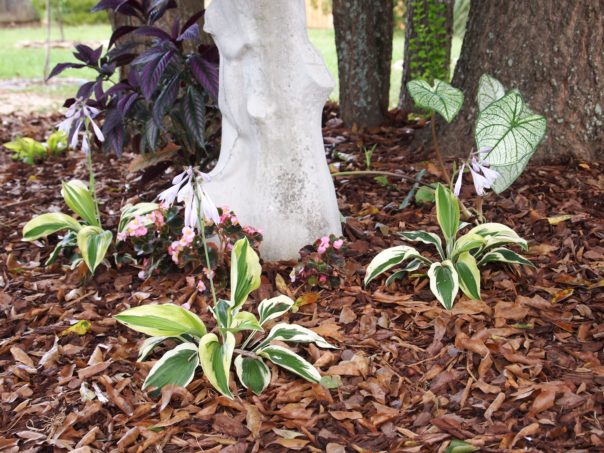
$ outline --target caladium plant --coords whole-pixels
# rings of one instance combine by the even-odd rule
[[[230,370],[233,363],[239,380],[243,386],[258,395],[271,383],[271,372],[266,360],[313,383],[320,383],[321,375],[313,365],[290,349],[272,342],[291,343],[314,343],[321,348],[335,348],[310,329],[294,324],[278,322],[266,333],[265,328],[290,310],[294,304],[293,300],[283,295],[264,300],[258,306],[256,315],[243,309],[250,293],[259,287],[261,271],[258,257],[246,238],[235,242],[231,255],[231,294],[229,299],[219,299],[210,310],[216,322],[215,330],[209,331],[200,318],[185,308],[172,304],[140,306],[126,310],[115,316],[118,321],[132,329],[151,336],[142,345],[139,352],[139,361],[144,359],[159,345],[169,340],[178,345],[165,353],[153,366],[143,384],[143,389],[159,390],[168,383],[183,386],[190,384],[199,366],[213,387],[223,395],[233,399],[232,388],[229,383]],[[250,332],[241,345],[237,345],[238,333]]]
[[[53,77],[68,69],[90,68],[98,73],[95,80],[84,83],[79,89],[75,97],[66,101],[65,107],[80,101],[99,111],[104,119],[102,131],[106,139],[103,145],[120,155],[128,143],[142,152],[153,152],[173,142],[197,160],[206,155],[205,125],[206,121],[206,105],[211,98],[217,99],[218,87],[218,53],[215,46],[199,45],[194,53],[186,50],[184,42],[195,41],[199,36],[198,20],[205,14],[203,10],[182,21],[176,19],[167,30],[157,24],[167,10],[177,7],[175,0],[101,0],[92,11],[111,10],[114,14],[130,16],[138,25],[121,26],[114,30],[106,50],[101,47],[94,49],[79,43],[74,54],[78,62],[61,63],[54,68],[49,77]],[[130,69],[126,77],[114,84],[117,72],[130,64]],[[130,41],[124,43],[120,40],[128,35],[143,37],[142,43]]]
[[[406,245],[400,245],[382,251],[369,263],[364,281],[365,285],[383,273],[405,263],[403,268],[390,275],[386,282],[388,285],[408,273],[416,271],[425,266],[429,268],[427,274],[430,281],[430,289],[439,302],[447,309],[451,309],[460,289],[469,298],[479,300],[481,283],[479,267],[491,262],[499,262],[533,266],[529,260],[503,246],[507,244],[516,244],[524,250],[528,248],[527,242],[516,234],[511,228],[499,223],[484,223],[472,228],[465,234],[458,238],[459,231],[469,225],[460,222],[460,213],[459,202],[452,192],[439,183],[436,189],[436,204],[437,220],[445,240],[444,244],[439,236],[433,233],[424,231],[407,231],[399,233],[403,240],[433,245],[437,251],[441,261],[434,261],[422,255],[416,248]]]

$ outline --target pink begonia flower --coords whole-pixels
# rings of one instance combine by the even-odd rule
[[[213,279],[215,275],[215,272],[212,270],[208,270],[208,268],[204,268],[203,271],[207,278],[209,279]]]
[[[344,241],[341,239],[339,239],[335,241],[334,240],[333,247],[335,250],[339,250],[342,246]]]
[[[226,250],[229,252],[231,252],[233,248],[233,244],[231,243],[227,243],[226,246]]]
[[[318,253],[321,254],[325,253],[328,248],[329,248],[330,244],[330,240],[328,236],[325,236],[320,239],[320,243],[318,247]]]
[[[146,216],[147,219],[153,223],[159,228],[160,228],[165,224],[165,220],[163,215],[161,211],[157,210],[153,211]]]
[[[324,283],[327,281],[327,277],[325,275],[321,275],[319,278],[319,282]]]
[[[190,311],[191,307],[191,306],[190,302],[188,302],[181,305],[181,307],[185,309]]]
[[[186,276],[185,281],[186,279],[187,286],[191,288],[195,287],[195,277],[193,276]]]
[[[206,286],[202,280],[199,280],[197,284],[197,288],[199,292],[203,292],[207,289]]]
[[[146,276],[146,274],[144,270],[141,270],[138,274],[138,278],[141,280],[145,280]]]
[[[117,237],[118,241],[123,241],[127,239],[128,235],[126,232],[118,232]]]
[[[239,223],[238,219],[236,215],[232,215],[231,218],[231,223],[234,224],[234,225]]]
[[[190,227],[184,227],[182,231],[182,237],[181,244],[183,240],[186,244],[184,245],[189,245],[193,243],[195,237],[195,233],[193,229]]]

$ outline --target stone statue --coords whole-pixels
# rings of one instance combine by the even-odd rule
[[[261,253],[265,260],[296,259],[300,248],[326,234],[341,235],[340,217],[333,183],[325,158],[321,128],[322,108],[335,84],[320,56],[308,39],[304,0],[213,0],[206,12],[204,29],[213,36],[220,53],[220,79],[219,106],[222,113],[222,146],[217,166],[210,174],[212,181],[205,187],[218,206],[227,206],[236,213],[241,222],[263,230],[264,238]]]

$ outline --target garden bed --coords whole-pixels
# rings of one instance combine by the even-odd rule
[[[493,265],[483,272],[483,301],[459,299],[450,313],[435,300],[424,279],[404,280],[386,288],[381,278],[365,289],[362,284],[365,266],[380,250],[398,243],[396,231],[423,229],[435,232],[436,222],[432,203],[397,210],[413,182],[391,180],[386,188],[370,177],[336,178],[339,207],[348,220],[344,229],[349,253],[340,287],[311,296],[287,277],[294,263],[265,264],[262,286],[252,297],[251,305],[282,290],[303,303],[290,320],[312,329],[340,348],[332,351],[301,347],[297,348],[326,375],[334,376],[332,390],[297,379],[288,372],[273,370],[273,383],[259,398],[241,388],[235,401],[218,395],[200,374],[185,390],[165,389],[159,399],[139,390],[152,362],[136,363],[137,349],[144,336],[120,325],[111,317],[129,306],[153,302],[187,303],[206,321],[209,297],[188,286],[184,274],[171,274],[141,281],[136,268],[100,268],[93,279],[82,282],[82,272],[62,270],[58,263],[46,269],[40,266],[53,248],[20,241],[22,225],[34,215],[63,208],[59,181],[70,178],[87,179],[84,157],[76,152],[34,167],[12,162],[4,150],[0,161],[0,451],[154,451],[282,451],[286,448],[309,451],[441,451],[452,439],[460,439],[492,452],[507,448],[546,452],[604,448],[603,408],[604,266],[604,163],[575,162],[565,166],[532,166],[504,195],[485,198],[484,215],[490,221],[505,223],[529,241],[533,269]],[[333,118],[324,131],[332,164],[336,151],[354,159],[339,170],[365,169],[363,148],[377,144],[371,160],[371,170],[400,171],[413,179],[421,168],[428,170],[424,181],[438,181],[436,167],[417,160],[409,151],[410,127],[382,128],[363,134],[344,129]],[[129,157],[94,155],[101,209],[108,228],[116,228],[120,207],[127,202],[151,201],[170,179],[166,174],[151,180],[128,172]],[[7,116],[3,121],[0,138],[5,143],[16,133],[40,139],[58,117]],[[88,333],[63,332],[76,320],[90,321]],[[278,274],[288,283],[276,285]]]

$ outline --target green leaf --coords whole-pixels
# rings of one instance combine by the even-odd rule
[[[231,324],[231,307],[229,302],[223,299],[219,299],[216,306],[208,308],[214,316],[220,328],[225,329],[229,328]]]
[[[500,262],[514,264],[526,265],[531,267],[535,267],[533,263],[527,259],[516,253],[512,251],[505,248],[498,248],[491,250],[483,256],[480,260],[478,264],[480,266],[486,264],[490,262]]]
[[[416,203],[420,204],[427,203],[431,203],[435,201],[435,190],[425,186],[422,186],[417,189],[417,191],[415,195],[415,199]]]
[[[98,266],[103,260],[112,241],[113,236],[111,231],[107,231],[95,226],[85,226],[77,233],[77,243],[84,261],[93,275]]]
[[[472,453],[480,450],[479,448],[467,443],[460,440],[454,439],[450,443],[444,453]]]
[[[459,226],[460,218],[460,210],[458,201],[454,194],[449,189],[445,188],[442,184],[438,184],[436,190],[436,204],[437,220],[444,235],[448,242],[455,238]]]
[[[62,213],[47,213],[35,217],[25,225],[22,232],[24,241],[32,241],[49,235],[62,230],[78,231],[81,229],[81,225],[72,217]]]
[[[139,349],[139,354],[137,360],[138,363],[146,359],[147,356],[158,346],[166,340],[172,337],[161,336],[163,337],[150,337],[145,339],[143,343]]]
[[[452,307],[455,299],[459,290],[458,275],[451,261],[447,260],[440,263],[433,263],[428,272],[428,276],[430,280],[430,289],[440,303],[449,311]]]
[[[445,120],[449,123],[456,117],[460,110],[463,103],[464,97],[462,92],[445,82],[438,79],[434,79],[434,86],[430,86],[430,84],[422,80],[412,80],[407,85],[408,90],[416,104],[420,107],[438,112]]]
[[[442,247],[442,243],[440,237],[433,233],[422,231],[406,231],[398,234],[402,237],[410,241],[418,241],[426,244],[430,244],[435,246],[442,259],[446,259],[445,253]]]
[[[430,263],[431,262],[419,254],[419,253],[415,248],[403,245],[384,250],[375,256],[367,268],[364,283],[366,285],[376,277],[388,270],[400,264],[409,259],[418,259],[424,262]]]
[[[524,250],[528,249],[527,241],[522,238],[513,230],[505,225],[498,223],[484,223],[473,228],[466,234],[477,234],[485,238],[485,248],[491,247],[495,245],[506,244],[510,243],[519,245]]]
[[[77,244],[77,236],[76,232],[72,231],[68,231],[66,235],[59,241],[48,258],[45,262],[45,267],[55,262],[58,257],[60,252],[65,248],[70,247],[75,247]]]
[[[294,305],[294,301],[290,298],[284,295],[280,295],[270,299],[265,299],[259,304],[258,311],[260,318],[259,322],[262,326],[268,321],[279,317],[286,313]]]
[[[492,149],[482,157],[488,161],[494,170],[498,170],[498,167],[509,166],[519,163],[528,155],[532,155],[540,141],[544,138],[546,130],[546,119],[542,116],[533,114],[526,108],[523,100],[518,92],[512,91],[499,100],[493,102],[480,113],[476,123],[475,136],[478,149],[487,147]]]
[[[171,304],[150,304],[128,309],[113,317],[119,322],[136,331],[152,336],[161,337],[176,337],[187,334],[200,338],[205,335],[207,331],[204,324],[198,316],[191,312],[177,305]]]
[[[181,101],[181,112],[187,132],[194,138],[198,145],[205,146],[204,128],[205,120],[205,103],[204,96],[195,88],[191,85],[189,85]]]
[[[87,185],[79,180],[73,180],[62,184],[61,193],[66,203],[72,211],[82,218],[88,225],[92,226],[101,227],[97,214],[96,205]]]
[[[322,348],[329,348],[338,349],[334,346],[325,341],[324,338],[313,331],[304,327],[293,324],[279,323],[272,328],[268,335],[254,350],[260,349],[267,345],[274,340],[278,340],[286,342],[313,343]]]
[[[476,300],[480,300],[480,273],[475,258],[468,252],[464,252],[459,257],[455,264],[455,268],[458,274],[460,287],[463,293],[470,298]]]
[[[499,194],[506,190],[524,171],[527,166],[529,161],[534,153],[528,153],[518,162],[510,165],[502,166],[490,166],[499,173],[499,175],[492,184],[492,188],[495,193]]]
[[[247,238],[237,240],[232,250],[231,257],[231,307],[236,310],[245,302],[250,293],[260,286],[261,269],[258,256],[249,243]]]
[[[482,236],[478,234],[472,233],[467,233],[456,240],[453,247],[452,258],[455,259],[459,255],[463,253],[478,249],[484,246],[487,240]]]
[[[139,203],[135,205],[127,205],[122,208],[120,220],[118,226],[118,232],[123,232],[129,222],[137,216],[143,216],[149,213],[159,209],[159,204],[155,203],[146,203]]]
[[[235,358],[234,362],[238,378],[245,388],[252,390],[256,395],[260,395],[270,383],[271,377],[271,373],[269,368],[262,360],[258,359],[239,355]]]
[[[186,387],[192,380],[199,362],[197,346],[192,343],[184,343],[165,353],[161,359],[155,363],[144,382],[142,388],[143,390],[147,388],[160,389],[166,385],[171,384]]]
[[[235,315],[231,324],[229,330],[234,333],[245,330],[259,331],[263,331],[262,327],[255,316],[251,313],[246,311],[241,311]]]
[[[229,372],[236,340],[232,333],[227,332],[225,336],[225,343],[221,344],[218,338],[215,334],[211,333],[206,334],[201,340],[199,346],[199,351],[200,363],[204,373],[214,388],[229,398],[234,398],[229,388]]]
[[[479,81],[476,99],[479,111],[482,111],[492,103],[500,99],[505,96],[505,88],[498,80],[492,77],[487,74],[483,74]]]
[[[404,278],[405,274],[417,270],[426,264],[420,260],[415,259],[408,263],[406,267],[396,272],[389,276],[385,283],[388,285],[392,284],[394,281]]]
[[[286,348],[276,345],[270,345],[257,352],[257,354],[268,359],[276,365],[288,370],[309,381],[315,383],[319,383],[321,379],[321,375],[315,367],[307,361],[298,355]]]

